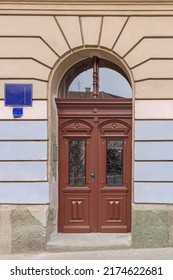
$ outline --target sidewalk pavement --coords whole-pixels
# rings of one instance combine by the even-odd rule
[[[129,248],[131,249],[111,250],[88,251],[72,252],[68,252],[48,253],[46,252],[34,254],[0,254],[0,260],[173,260],[173,248],[160,248],[150,249],[152,248],[146,249],[135,249]]]

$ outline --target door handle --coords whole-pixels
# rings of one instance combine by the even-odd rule
[[[94,171],[92,171],[91,176],[91,181],[94,182],[95,180],[95,175]]]

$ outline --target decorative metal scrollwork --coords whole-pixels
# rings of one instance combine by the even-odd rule
[[[86,184],[86,141],[84,140],[70,140],[69,143],[69,185],[72,186],[85,186]]]
[[[109,186],[122,186],[123,182],[123,140],[107,140],[106,159],[106,184]]]

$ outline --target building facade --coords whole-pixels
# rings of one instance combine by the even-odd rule
[[[141,1],[129,0],[87,1],[83,0],[53,1],[5,1],[0,1],[0,147],[0,252],[7,253],[46,250],[46,244],[52,231],[71,232],[132,232],[132,246],[136,248],[145,247],[173,247],[173,86],[173,1]],[[86,145],[90,146],[92,155],[95,151],[95,140],[101,146],[105,142],[98,139],[117,140],[124,141],[124,166],[123,181],[118,188],[109,189],[104,180],[100,179],[106,191],[99,200],[98,193],[89,195],[90,185],[86,186],[84,193],[80,182],[80,187],[73,193],[65,180],[68,163],[64,163],[68,157],[68,148],[64,148],[66,144],[73,145],[72,141],[77,141],[78,147],[80,139],[86,139]],[[112,67],[119,68],[132,86],[132,101],[110,101],[104,102],[95,98],[93,102],[83,100],[69,103],[63,94],[63,82],[70,82],[74,77],[77,70],[82,73],[82,62],[95,56]],[[6,103],[8,85],[24,85],[31,85],[32,95],[32,106],[15,105]],[[23,115],[16,116],[12,107],[23,107]],[[95,174],[91,173],[92,166],[86,176],[91,176],[88,184],[93,182]],[[89,167],[96,160],[86,153]],[[97,170],[106,170],[99,163],[95,163]],[[104,162],[104,155],[96,155],[100,162]],[[103,202],[96,210],[95,200]],[[94,213],[98,212],[92,221],[91,206]],[[63,197],[60,189],[63,184],[65,189]],[[82,229],[76,224],[84,220]],[[107,208],[110,216],[102,211]],[[73,212],[73,217],[69,217],[69,211]],[[103,212],[100,219],[99,211]],[[111,142],[106,142],[108,148]],[[121,189],[122,183],[125,192]],[[72,230],[71,224],[75,225]],[[109,223],[105,220],[109,218]]]

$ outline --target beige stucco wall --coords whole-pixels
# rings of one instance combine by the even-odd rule
[[[151,16],[128,15],[116,16],[101,16],[98,10],[97,16],[61,16],[36,16],[33,14],[26,16],[19,16],[11,15],[7,17],[2,14],[0,18],[0,39],[1,67],[0,71],[1,81],[1,89],[3,89],[3,81],[12,79],[16,81],[25,80],[37,83],[34,93],[38,92],[38,84],[42,95],[35,97],[43,99],[46,95],[42,89],[43,85],[49,81],[49,76],[58,61],[62,62],[65,56],[75,52],[77,58],[77,49],[86,49],[105,50],[113,55],[116,55],[127,64],[127,67],[132,73],[136,88],[135,93],[138,98],[158,98],[155,92],[159,90],[159,98],[165,98],[165,91],[167,99],[173,97],[169,91],[172,85],[172,47],[173,17]],[[148,96],[148,86],[150,90],[150,96]],[[1,90],[1,98],[3,98],[3,91]],[[141,96],[138,91],[142,91]]]

